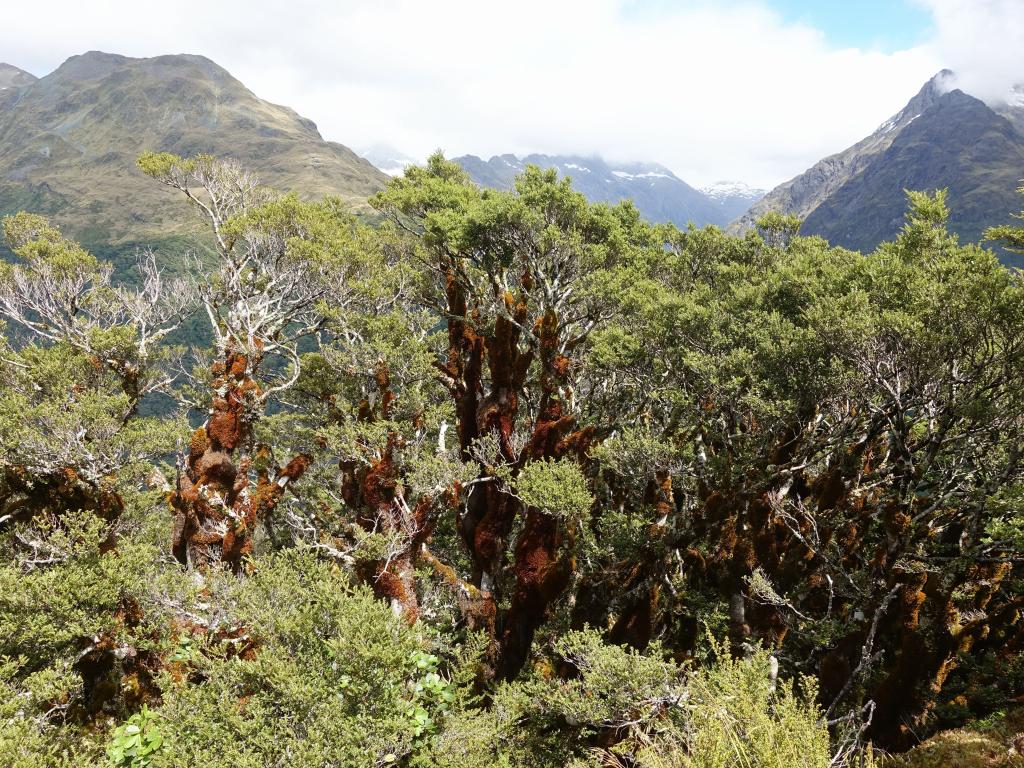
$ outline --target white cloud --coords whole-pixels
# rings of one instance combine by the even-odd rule
[[[935,21],[935,35],[929,46],[934,56],[955,72],[955,86],[981,99],[992,102],[1003,100],[1014,85],[1024,82],[1024,0],[918,0],[920,4],[930,9]]]
[[[566,152],[662,162],[692,184],[727,178],[769,187],[800,172],[823,156],[849,146],[895,112],[956,52],[973,69],[970,44],[982,51],[982,21],[962,28],[980,36],[957,47],[956,29],[979,5],[1022,21],[1021,0],[925,0],[936,16],[935,42],[897,53],[833,47],[818,29],[784,22],[764,1],[724,3],[705,0],[649,5],[633,0],[520,0],[514,4],[481,0],[292,0],[288,3],[226,0],[60,2],[41,0],[1,12],[0,58],[42,75],[73,54],[93,48],[137,56],[174,52],[202,53],[220,63],[263,98],[288,105],[317,122],[325,137],[353,146],[386,143],[420,156],[440,146],[448,153]],[[1000,54],[1004,70],[1021,48],[1019,44]]]

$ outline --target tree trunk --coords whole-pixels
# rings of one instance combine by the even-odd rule
[[[183,565],[201,568],[224,562],[235,571],[240,570],[246,556],[251,553],[255,529],[273,510],[289,485],[300,478],[311,462],[311,458],[303,454],[296,456],[284,467],[272,468],[269,449],[259,446],[251,456],[252,430],[258,415],[260,387],[252,378],[249,360],[243,355],[229,350],[223,362],[216,362],[211,368],[214,398],[208,421],[194,432],[189,446],[185,470],[179,476],[177,489],[169,496],[174,518],[172,549],[175,556]],[[256,474],[255,483],[249,476],[254,469]]]

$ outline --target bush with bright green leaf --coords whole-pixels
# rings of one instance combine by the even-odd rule
[[[116,728],[106,753],[111,762],[118,768],[149,768],[156,754],[164,747],[164,741],[160,731],[158,719],[151,710],[144,706],[140,712],[131,716],[126,723]]]
[[[580,521],[589,511],[594,500],[588,488],[586,479],[575,462],[563,459],[526,462],[514,480],[515,491],[523,503],[544,513],[569,521]]]
[[[555,642],[549,660],[526,679],[499,687],[488,710],[473,710],[452,715],[413,764],[474,768],[488,766],[591,767],[628,766],[643,768],[828,768],[831,759],[829,731],[814,700],[816,692],[813,681],[804,681],[798,693],[791,682],[776,680],[770,654],[759,650],[747,659],[732,659],[726,654],[705,668],[690,672],[667,658],[658,646],[641,653],[607,643],[597,631],[571,632]]]

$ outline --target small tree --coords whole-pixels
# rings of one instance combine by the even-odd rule
[[[193,307],[189,283],[183,279],[166,280],[150,250],[140,254],[137,263],[138,278],[134,286],[112,284],[113,267],[95,258],[39,215],[20,213],[3,220],[6,242],[18,260],[12,265],[0,265],[0,317],[6,317],[29,333],[29,338],[47,344],[65,344],[95,359],[117,375],[134,411],[143,396],[166,389],[173,379],[167,374],[168,351],[160,343],[177,328]]]
[[[180,562],[198,566],[222,561],[237,569],[251,551],[253,532],[273,510],[288,487],[302,476],[311,459],[304,453],[278,466],[269,445],[257,443],[254,429],[273,399],[294,384],[300,373],[298,342],[318,331],[324,323],[320,304],[333,282],[345,282],[346,252],[351,242],[351,223],[335,199],[307,205],[293,196],[281,196],[259,185],[257,178],[234,163],[202,155],[188,160],[167,154],[144,154],[139,161],[140,169],[158,181],[181,192],[211,227],[217,251],[209,276],[196,287],[213,341],[213,356],[208,369],[209,417],[193,434],[170,502],[175,514],[173,550]]]
[[[11,341],[0,344],[4,364],[0,379],[0,433],[5,450],[0,458],[1,525],[11,520],[26,520],[43,511],[90,509],[109,517],[118,515],[123,503],[115,485],[119,472],[160,451],[155,435],[165,433],[152,421],[135,418],[142,398],[167,389],[171,383],[172,351],[162,343],[190,310],[189,291],[184,280],[166,281],[150,252],[139,257],[139,286],[113,285],[111,268],[65,237],[43,217],[22,213],[4,220],[4,233],[17,261],[0,265],[0,317],[11,322]]]
[[[1024,254],[1024,227],[1008,225],[999,225],[999,226],[988,228],[984,233],[984,239],[994,241],[1003,243],[1006,248],[1016,253]],[[1024,219],[1024,211],[1020,214],[1013,214],[1014,218],[1020,219]],[[1024,185],[1017,189],[1019,193],[1024,194]]]

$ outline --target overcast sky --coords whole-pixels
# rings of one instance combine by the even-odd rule
[[[1024,0],[516,0],[512,3],[483,0],[159,0],[34,0],[0,8],[0,60],[44,76],[69,56],[93,49],[139,57],[182,52],[206,55],[228,69],[260,97],[292,107],[317,123],[324,137],[357,148],[384,143],[418,158],[439,147],[449,155],[544,152],[602,155],[611,160],[660,161],[693,185],[728,179],[769,188],[866,135],[905,104],[931,75],[946,66],[959,72],[964,90],[992,101],[1024,77]]]

